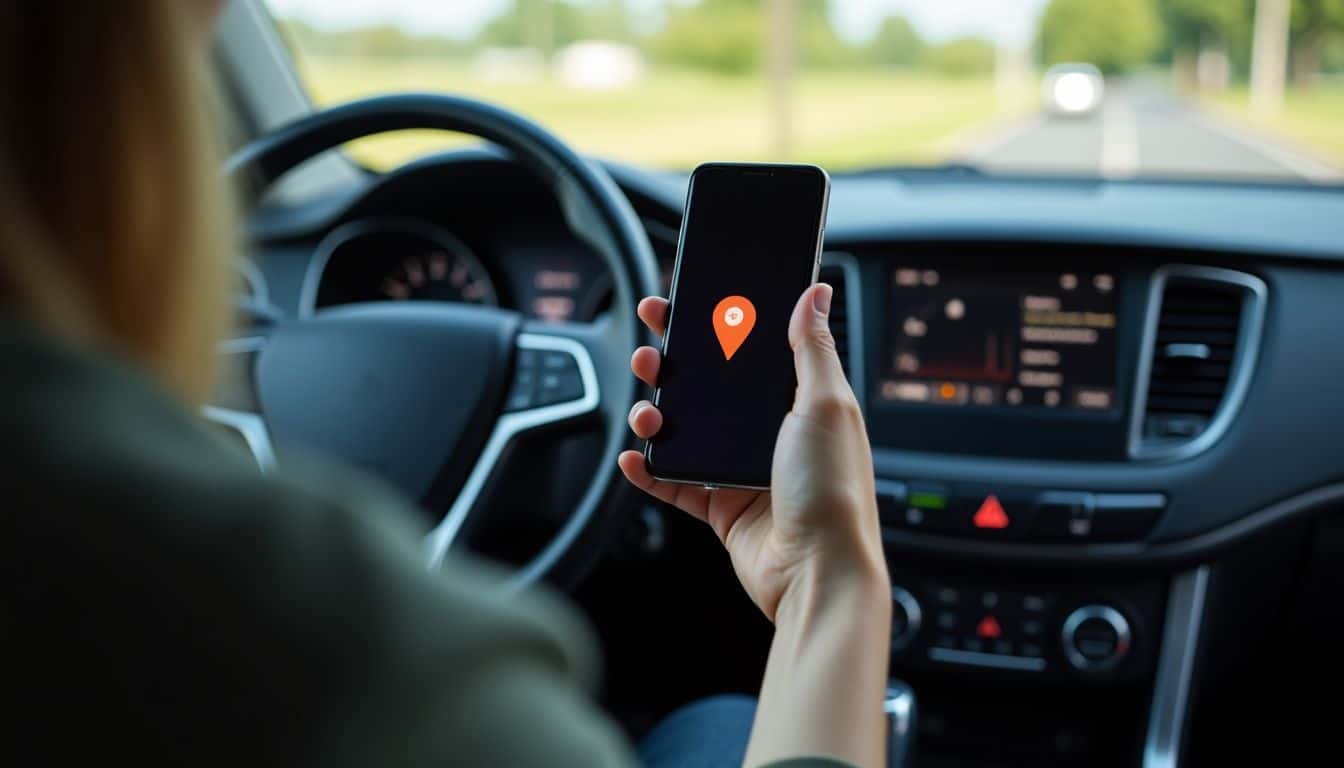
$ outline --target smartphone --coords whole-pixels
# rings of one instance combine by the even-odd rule
[[[809,165],[710,163],[697,167],[691,177],[671,289],[669,317],[663,341],[659,381],[652,400],[662,410],[663,428],[644,448],[648,471],[657,479],[716,487],[768,488],[776,435],[793,401],[797,377],[787,334],[791,313],[801,294],[817,279],[829,195],[830,179],[821,168]]]

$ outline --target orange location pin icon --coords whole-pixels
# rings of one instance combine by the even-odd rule
[[[713,326],[726,358],[730,360],[746,339],[752,330],[756,320],[756,311],[751,302],[742,296],[730,296],[718,302],[713,315]]]

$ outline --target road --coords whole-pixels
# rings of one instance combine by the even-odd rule
[[[970,164],[996,171],[1054,172],[1120,178],[1139,176],[1197,176],[1266,178],[1318,182],[1344,181],[1344,172],[1291,147],[1188,104],[1155,83],[1133,82],[1110,85],[1102,108],[1087,118],[1062,118],[1039,114],[1009,127],[971,148],[961,159]]]

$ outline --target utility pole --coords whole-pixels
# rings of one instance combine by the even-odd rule
[[[769,81],[770,119],[770,134],[773,159],[785,160],[790,157],[793,141],[793,82],[796,72],[796,48],[797,0],[768,0],[767,7],[768,18],[766,47],[767,55],[767,76]]]
[[[1289,40],[1290,0],[1257,0],[1254,18],[1253,48],[1252,52],[1250,105],[1253,114],[1260,117],[1273,116],[1281,110],[1286,76]]]

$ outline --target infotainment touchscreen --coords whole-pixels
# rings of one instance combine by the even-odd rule
[[[887,329],[878,395],[881,401],[959,407],[1020,407],[1110,411],[1116,408],[1116,277],[1109,273],[1045,272],[977,272],[898,266],[889,273]]]

